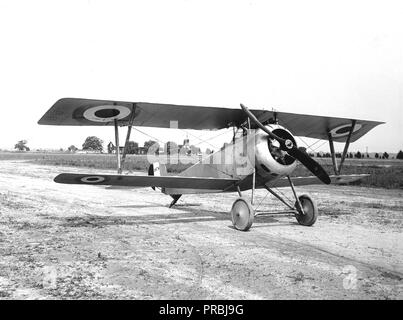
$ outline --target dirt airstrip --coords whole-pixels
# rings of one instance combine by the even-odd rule
[[[193,195],[183,197],[173,209],[167,208],[171,198],[148,188],[126,189],[112,189],[99,186],[65,185],[53,183],[53,177],[61,172],[95,172],[94,170],[38,165],[20,161],[0,161],[0,299],[255,299],[403,299],[403,190],[392,190],[346,186],[313,186],[296,188],[299,193],[310,193],[317,201],[321,215],[313,227],[301,227],[292,216],[273,216],[257,218],[249,233],[232,229],[229,212],[232,202],[237,198],[237,194]],[[256,203],[259,210],[270,211],[284,208],[271,196],[266,197],[266,191],[258,190]],[[292,198],[289,189],[281,189],[288,197]]]

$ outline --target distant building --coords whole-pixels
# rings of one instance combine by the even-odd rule
[[[139,147],[137,143],[133,143],[128,154],[133,154],[142,155],[147,154],[147,148],[143,147]],[[111,142],[109,142],[109,144],[107,146],[108,153],[114,154],[116,153],[116,149],[115,145]],[[120,146],[119,149],[120,154],[123,154],[124,150],[124,146]]]

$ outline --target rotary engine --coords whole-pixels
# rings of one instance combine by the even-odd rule
[[[286,152],[280,149],[280,145],[276,140],[272,139],[261,129],[257,129],[255,132],[255,165],[257,173],[264,178],[273,178],[271,180],[280,176],[289,175],[297,166],[296,160]],[[293,136],[288,130],[281,126],[276,124],[270,125],[270,130],[276,135],[284,139],[290,139],[296,146],[296,142]]]

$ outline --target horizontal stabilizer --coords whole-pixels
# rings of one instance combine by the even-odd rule
[[[237,179],[215,178],[207,177],[192,177],[170,176],[144,176],[122,175],[84,174],[64,173],[55,177],[54,181],[58,183],[69,184],[103,185],[118,186],[143,187],[181,188],[203,189],[224,190],[238,181]]]
[[[356,174],[354,175],[340,175],[338,176],[334,175],[330,176],[331,180],[331,185],[346,184],[354,182],[369,176],[369,174]],[[292,177],[293,184],[296,186],[310,185],[319,184],[324,184],[315,176],[310,176],[306,177]],[[285,187],[289,186],[289,182],[287,178],[282,178],[277,180],[276,180],[271,183],[267,184],[268,187]]]

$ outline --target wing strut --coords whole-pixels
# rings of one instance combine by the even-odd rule
[[[356,122],[356,120],[352,120],[352,123],[348,137],[345,143],[345,147],[341,158],[340,163],[338,170],[337,175],[340,175],[341,169],[345,159],[349,146],[351,139],[352,134],[354,130]]]
[[[117,162],[117,171],[119,175],[121,172],[121,164],[120,153],[119,138],[118,121],[117,119],[114,119],[115,137],[115,143],[116,149],[115,147],[116,152]]]
[[[356,123],[356,120],[352,120],[351,126],[344,148],[339,165],[338,165],[334,148],[334,144],[332,135],[330,131],[328,131],[328,138],[331,154],[333,166],[334,171],[336,175],[340,175],[342,166],[346,157],[351,140],[352,132],[353,134]]]
[[[133,103],[131,115],[128,126],[126,138],[124,148],[122,157],[121,162],[121,167],[119,171],[118,169],[118,173],[120,174],[122,173],[122,169],[124,165],[127,153],[128,146],[131,133],[134,120],[135,116],[136,104]]]
[[[333,138],[331,132],[328,132],[328,139],[331,153],[333,168],[336,175],[338,175],[338,165],[337,161],[334,147]]]

